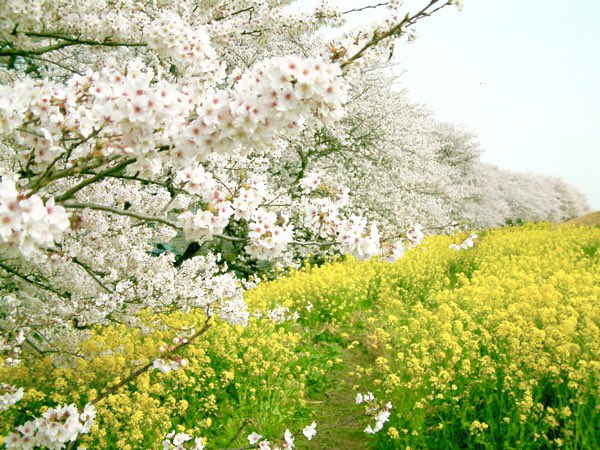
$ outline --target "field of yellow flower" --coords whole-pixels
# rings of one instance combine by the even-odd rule
[[[82,443],[88,448],[155,449],[171,429],[206,438],[207,448],[246,447],[248,434],[255,431],[275,442],[288,427],[294,433],[315,419],[318,433],[311,442],[296,437],[297,448],[349,449],[362,448],[487,448],[491,449],[600,448],[600,228],[540,224],[483,231],[473,248],[454,252],[448,248],[451,243],[460,243],[465,236],[433,237],[394,264],[348,259],[331,262],[318,268],[307,267],[275,281],[263,283],[246,294],[253,317],[246,329],[216,322],[205,335],[185,350],[186,367],[164,374],[157,371],[146,373],[97,405],[98,422]],[[176,328],[203,326],[202,314],[177,314],[167,317],[147,317],[142,320],[165,331],[153,332],[121,326],[94,332],[77,353],[81,356],[71,368],[55,368],[51,354],[41,363],[0,369],[0,381],[25,387],[25,395],[19,404],[0,415],[0,431],[2,435],[52,404],[73,402],[81,405],[139,365],[159,356],[158,348],[172,340]],[[369,391],[392,406],[390,421],[375,435],[362,432],[370,423],[363,406],[355,404],[356,393]],[[278,323],[266,316],[293,316],[296,312],[299,318]]]

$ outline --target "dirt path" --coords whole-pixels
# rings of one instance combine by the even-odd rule
[[[318,412],[314,419],[317,423],[318,434],[307,446],[304,439],[302,445],[298,445],[298,449],[343,450],[365,450],[373,448],[373,441],[363,432],[366,421],[360,421],[361,408],[355,404],[356,392],[352,388],[354,380],[350,379],[348,374],[354,370],[357,364],[364,366],[369,364],[369,356],[359,348],[349,349],[343,348],[343,362],[331,369],[326,377],[332,382],[308,398],[308,402]]]

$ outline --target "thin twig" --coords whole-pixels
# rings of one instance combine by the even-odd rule
[[[73,262],[83,268],[86,272],[96,283],[106,291],[110,293],[114,292],[108,287],[100,280],[95,272],[86,264],[78,260],[77,258],[73,257],[72,260]]]
[[[236,441],[239,436],[242,432],[244,427],[247,425],[250,420],[249,418],[245,418],[241,425],[238,429],[236,433],[230,440],[226,445],[226,447],[228,447]]]
[[[128,376],[118,383],[110,387],[88,403],[92,404],[97,404],[112,394],[150,369],[154,363],[154,359],[133,372]],[[177,345],[167,352],[163,353],[163,356],[170,356],[175,354],[182,349],[190,345],[195,340],[206,332],[210,327],[210,315],[205,322],[204,326],[198,331],[184,342]]]
[[[67,148],[65,152],[58,155],[53,160],[46,169],[31,186],[30,194],[36,193],[40,188],[44,186],[45,178],[51,174],[54,167],[57,162],[64,156],[65,158],[65,162],[68,160],[72,152],[79,146],[96,136],[97,136],[101,129],[93,131],[90,135],[74,143]]]
[[[63,194],[56,197],[54,201],[59,202],[73,198],[76,193],[87,186],[97,181],[103,177],[111,174],[117,172],[127,166],[135,162],[137,160],[134,158],[128,158],[118,164],[98,173],[91,177],[81,182],[67,191]]]
[[[390,3],[388,2],[381,2],[383,3],[356,8],[341,12],[343,13],[341,14],[349,14],[354,12],[358,12],[369,9],[375,9],[382,6],[386,6]]]
[[[452,0],[448,0],[440,6],[430,11],[428,11],[431,7],[441,0],[431,0],[423,9],[411,16],[408,14],[396,25],[384,33],[376,33],[369,42],[368,42],[350,58],[341,64],[342,69],[346,67],[362,57],[369,49],[376,46],[381,42],[386,39],[393,36],[398,36],[402,34],[404,28],[414,24],[423,17],[428,16],[448,5],[452,3]]]
[[[71,67],[65,65],[61,63],[36,55],[29,55],[28,58],[29,58],[51,64],[56,65],[56,66],[61,68],[72,73],[80,75],[83,75],[83,73],[76,70]]]
[[[29,283],[49,291],[64,298],[68,298],[67,294],[66,294],[48,285],[41,283],[40,282],[20,273],[17,269],[2,262],[0,262],[0,267],[6,271]]]
[[[152,222],[161,223],[178,230],[181,230],[175,223],[165,218],[156,217],[132,211],[120,209],[105,205],[101,205],[90,203],[71,202],[62,204],[65,208],[82,209],[89,209],[109,212],[120,215],[127,216],[141,220]]]

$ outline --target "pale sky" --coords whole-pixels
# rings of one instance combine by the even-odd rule
[[[426,19],[418,25],[418,38],[412,45],[400,46],[398,58],[406,72],[401,82],[415,100],[430,104],[439,119],[462,123],[477,133],[485,151],[484,160],[509,169],[557,175],[579,188],[588,198],[593,209],[600,210],[600,0],[465,0],[462,14],[451,9]]]
[[[465,0],[462,13],[452,7],[424,20],[417,25],[417,40],[411,44],[396,45],[396,58],[405,72],[400,79],[400,87],[407,89],[412,99],[429,105],[438,119],[462,124],[477,134],[485,153],[482,160],[513,170],[539,173],[559,176],[575,186],[587,196],[593,210],[600,210],[600,0]],[[372,10],[352,14],[352,22],[370,23],[378,14]],[[383,0],[338,0],[347,9],[379,3]],[[405,2],[410,12],[416,12],[415,6],[427,4],[425,0],[410,0]],[[300,0],[300,4],[311,5],[313,0]]]

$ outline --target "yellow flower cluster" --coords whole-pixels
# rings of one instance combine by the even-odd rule
[[[355,387],[364,386],[380,391],[380,397],[391,399],[395,407],[390,431],[380,439],[384,448],[412,446],[432,448],[446,448],[443,442],[461,442],[467,445],[483,445],[492,448],[528,446],[531,441],[538,447],[564,445],[581,448],[591,448],[599,444],[600,383],[600,229],[540,224],[485,231],[472,250],[448,251],[449,243],[460,242],[461,236],[431,238],[395,264],[349,260],[315,269],[307,269],[291,276],[259,287],[250,294],[251,299],[267,304],[277,299],[293,308],[302,308],[310,301],[315,309],[306,322],[325,321],[332,331],[348,339],[348,349],[363,346],[371,357],[349,374]]]
[[[98,404],[98,416],[90,434],[82,437],[82,444],[90,448],[123,449],[139,449],[158,448],[165,435],[173,429],[198,437],[208,437],[212,446],[224,446],[245,422],[250,427],[281,435],[289,415],[301,407],[305,390],[303,369],[298,365],[299,356],[294,351],[299,338],[297,334],[278,327],[271,321],[251,319],[247,327],[234,327],[222,322],[214,322],[207,333],[181,352],[187,363],[184,368],[165,374],[155,371],[145,373]],[[141,365],[161,356],[160,347],[170,345],[183,327],[201,328],[205,320],[201,313],[177,314],[166,317],[143,317],[144,323],[162,331],[145,332],[127,326],[114,326],[92,332],[90,339],[82,344],[73,368],[55,368],[50,357],[30,363],[25,362],[16,368],[0,368],[0,380],[26,388],[23,400],[0,417],[0,435],[4,435],[18,424],[39,415],[47,406],[73,402],[82,406],[108,386],[117,383]]]

